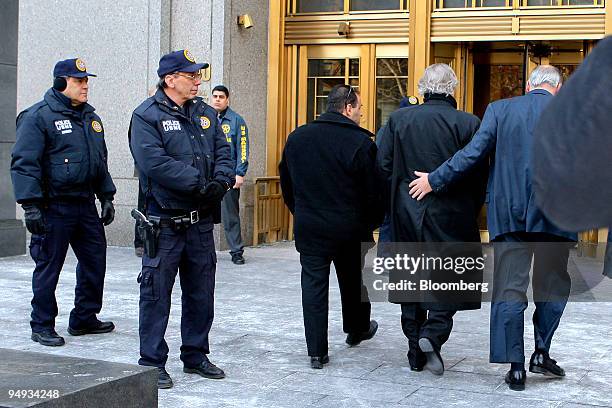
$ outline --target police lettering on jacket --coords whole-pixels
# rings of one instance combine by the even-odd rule
[[[221,119],[221,127],[231,148],[231,155],[237,176],[245,176],[248,169],[249,141],[248,128],[243,118],[238,114],[228,107]]]
[[[230,155],[230,148],[220,127],[215,125],[216,112],[199,97],[187,102],[181,109],[171,101],[162,90],[158,90],[155,95],[144,101],[133,113],[130,134],[130,147],[138,170],[141,183],[161,208],[191,210],[199,207],[194,193],[214,179],[234,185],[234,172]]]
[[[73,108],[68,98],[54,89],[49,89],[45,95],[43,100],[22,112],[17,119],[17,128],[16,141],[12,154],[11,174],[17,203],[21,203],[59,197],[75,197],[90,198],[95,194],[100,198],[112,198],[117,191],[107,167],[107,149],[104,138],[104,129],[100,118],[90,104],[85,104],[77,109]]]

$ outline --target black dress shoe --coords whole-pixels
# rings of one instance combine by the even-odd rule
[[[198,366],[194,367],[184,367],[182,372],[197,374],[205,378],[214,379],[221,379],[225,378],[225,372],[219,368],[212,363],[206,358]]]
[[[564,377],[565,373],[564,369],[557,365],[557,363],[554,359],[550,358],[549,354],[545,351],[537,350],[532,354],[530,361],[529,367],[529,371],[533,373],[542,374],[548,376],[560,377]]]
[[[427,361],[425,354],[419,349],[417,350],[409,349],[407,355],[409,362],[410,370],[415,372],[419,372],[423,371],[423,369]]]
[[[419,339],[419,347],[425,355],[426,361],[424,368],[428,370],[435,375],[439,375],[440,376],[444,374],[444,365],[443,361],[439,352],[433,344],[429,338],[423,337]]]
[[[326,355],[322,357],[315,356],[311,356],[310,359],[311,368],[316,369],[322,369],[324,364],[330,363],[329,362],[329,357],[330,356]]]
[[[525,390],[526,374],[526,370],[509,370],[505,377],[505,381],[508,385],[511,390],[517,391],[521,391]]]
[[[245,260],[243,256],[240,254],[235,254],[233,255],[232,256],[232,262],[237,265],[241,265],[245,264]]]
[[[79,336],[89,334],[97,334],[108,333],[113,331],[115,327],[113,322],[104,322],[97,320],[95,324],[91,326],[84,328],[80,329],[76,329],[69,326],[67,330],[70,335],[74,336]]]
[[[378,324],[375,320],[371,320],[370,323],[369,330],[364,332],[358,333],[349,333],[346,338],[346,343],[350,346],[354,346],[358,345],[362,341],[371,339],[376,333],[378,329]]]
[[[158,380],[157,385],[158,389],[168,389],[173,387],[173,383],[172,379],[165,369],[164,367],[158,367]]]
[[[32,340],[42,345],[47,346],[64,346],[65,342],[64,338],[58,335],[53,329],[41,332],[32,332],[31,337]]]

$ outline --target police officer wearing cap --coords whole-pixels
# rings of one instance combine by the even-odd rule
[[[47,346],[62,346],[65,340],[55,332],[55,319],[58,313],[55,291],[69,245],[73,248],[78,261],[76,271],[75,305],[70,314],[68,332],[73,336],[109,332],[115,328],[113,322],[101,322],[96,315],[101,311],[106,263],[106,241],[104,227],[113,221],[115,212],[112,202],[116,189],[107,167],[107,152],[102,121],[88,102],[88,78],[96,76],[88,72],[83,61],[77,58],[60,61],[54,66],[54,86],[46,92],[43,100],[21,112],[17,119],[16,142],[12,153],[11,174],[16,200],[23,207],[26,226],[31,233],[30,253],[35,263],[32,282],[33,293],[31,318],[32,340]],[[95,202],[96,196],[101,204],[101,217],[99,217]]]
[[[158,71],[159,80],[157,92],[138,107],[132,116],[130,145],[145,196],[145,212],[148,218],[159,217],[160,232],[155,256],[145,253],[142,260],[139,307],[140,365],[159,367],[158,388],[169,388],[174,385],[165,367],[169,350],[164,338],[170,311],[172,287],[178,270],[182,291],[181,350],[184,372],[198,374],[206,378],[220,379],[225,377],[224,372],[209,361],[209,333],[213,319],[216,258],[213,236],[213,224],[220,222],[220,201],[236,181],[229,146],[216,118],[217,112],[196,95],[201,82],[200,70],[209,64],[197,63],[188,50],[179,50],[165,55],[160,59]]]

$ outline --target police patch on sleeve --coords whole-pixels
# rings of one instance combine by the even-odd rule
[[[211,122],[210,119],[205,116],[202,116],[200,117],[201,127],[206,130],[207,129],[211,126]]]
[[[76,67],[79,71],[84,72],[86,71],[86,67],[85,63],[82,59],[78,58],[77,58],[75,62]]]
[[[186,59],[190,62],[195,63],[195,59],[192,54],[191,54],[189,50],[185,49],[184,51],[184,55]]]
[[[100,122],[94,120],[91,124],[94,131],[98,133],[101,133],[103,129],[102,130],[102,126]]]
[[[231,130],[231,126],[228,124],[224,124],[222,125],[222,129],[224,133],[225,134],[229,134]]]

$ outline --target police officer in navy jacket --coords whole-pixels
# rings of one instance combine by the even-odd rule
[[[145,196],[145,210],[148,217],[160,217],[161,231],[155,256],[145,253],[142,259],[142,270],[140,276],[140,307],[139,324],[141,365],[159,367],[158,388],[169,388],[174,385],[165,368],[169,348],[164,339],[170,311],[172,287],[178,270],[182,290],[181,345],[181,358],[186,373],[195,373],[207,378],[224,379],[224,372],[208,360],[209,348],[208,334],[213,320],[213,313],[216,258],[213,236],[213,224],[220,222],[220,201],[234,183],[234,172],[229,146],[216,118],[217,112],[196,95],[201,82],[201,72],[208,64],[197,63],[188,50],[179,50],[163,56],[160,61],[158,71],[159,80],[157,92],[137,107],[132,116],[130,145]]]
[[[107,152],[102,121],[88,102],[88,77],[96,77],[87,71],[84,61],[77,58],[60,61],[54,66],[54,86],[46,92],[43,100],[23,111],[17,118],[17,138],[12,154],[11,173],[16,200],[24,208],[26,227],[31,233],[30,253],[36,264],[32,281],[33,292],[31,320],[32,340],[47,346],[62,346],[65,340],[55,332],[55,319],[58,313],[55,291],[68,248],[71,244],[78,261],[76,272],[75,306],[70,315],[68,331],[71,335],[79,335],[111,332],[114,328],[113,322],[101,322],[96,316],[101,311],[106,263],[106,241],[104,228],[114,220],[113,198],[116,190],[107,166]],[[95,204],[95,196],[101,203],[101,219]]]

